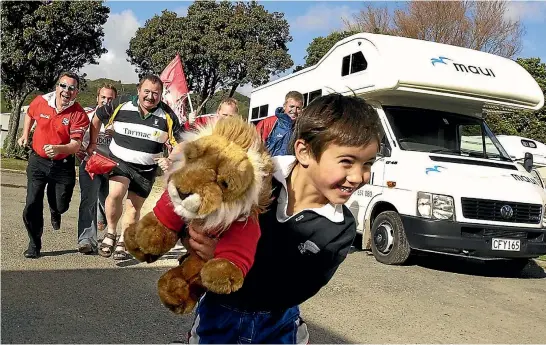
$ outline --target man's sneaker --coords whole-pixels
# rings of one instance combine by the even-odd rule
[[[61,214],[57,213],[51,213],[51,223],[54,230],[59,230],[61,225]]]
[[[86,243],[78,246],[78,250],[80,253],[88,255],[96,252],[96,249],[90,244]]]

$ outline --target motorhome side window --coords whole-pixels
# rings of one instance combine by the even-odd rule
[[[537,146],[535,142],[528,140],[526,140],[522,139],[521,142],[524,147],[535,148],[537,148]]]
[[[267,117],[268,109],[268,104],[266,105],[264,105],[257,107],[252,108],[251,121],[257,121],[263,118]]]
[[[467,156],[499,160],[511,160],[492,139],[493,134],[486,130],[486,126],[481,119],[473,117],[438,111],[401,107],[384,107],[386,114],[400,148],[404,150],[463,156]]]
[[[367,67],[367,62],[362,52],[359,51],[350,55],[346,56],[342,59],[342,67],[341,76],[345,76],[350,74],[359,72],[365,70]]]
[[[259,107],[255,107],[252,109],[251,120],[257,120],[259,117]]]
[[[315,99],[321,96],[322,96],[322,90],[320,89],[318,90],[316,90],[309,93],[305,93],[303,94],[304,102],[303,106],[304,108],[309,104]]]
[[[260,118],[264,118],[267,117],[268,111],[268,105],[264,105],[260,106],[259,116]]]

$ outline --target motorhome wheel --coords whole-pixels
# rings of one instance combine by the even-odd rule
[[[411,249],[407,240],[402,222],[396,211],[386,211],[379,214],[375,219],[372,226],[371,236],[372,240],[372,252],[377,261],[385,264],[396,265],[405,263],[409,257]]]

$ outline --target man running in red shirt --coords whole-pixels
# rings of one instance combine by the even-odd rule
[[[42,246],[41,238],[43,231],[43,203],[44,193],[47,184],[47,194],[51,215],[51,222],[54,229],[60,229],[61,214],[68,210],[75,184],[75,161],[74,154],[78,151],[83,136],[89,124],[89,120],[83,108],[75,101],[78,91],[80,81],[78,75],[70,72],[63,72],[59,79],[54,92],[38,96],[30,103],[24,123],[23,134],[18,140],[19,146],[27,146],[30,130],[36,121],[36,126],[32,142],[32,151],[29,157],[27,171],[27,190],[26,203],[23,213],[23,220],[29,236],[29,245],[24,254],[26,258],[39,258]]]

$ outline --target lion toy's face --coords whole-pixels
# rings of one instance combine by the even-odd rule
[[[167,188],[176,213],[187,221],[198,220],[203,230],[223,230],[237,219],[257,214],[267,206],[271,192],[272,161],[254,127],[236,116],[213,121],[205,127],[199,128],[197,132],[184,134],[183,154],[173,167],[173,171],[168,177]]]

